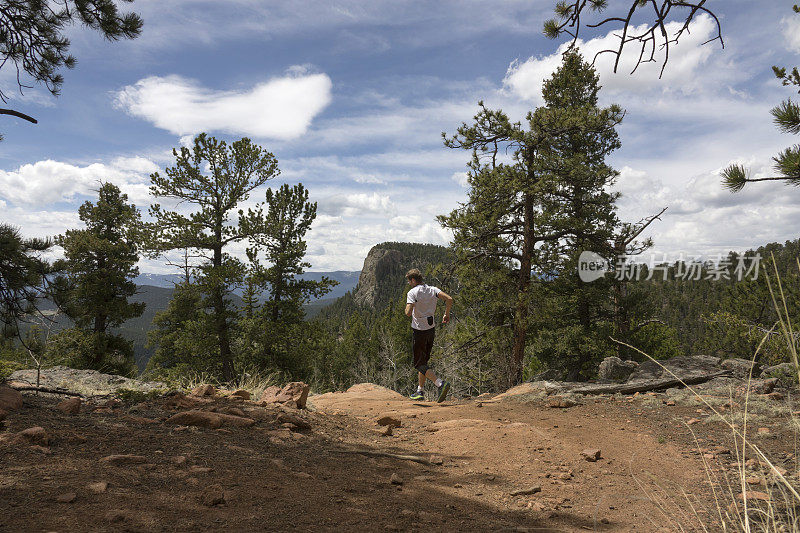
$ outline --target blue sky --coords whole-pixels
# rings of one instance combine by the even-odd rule
[[[540,102],[540,84],[558,65],[564,42],[545,39],[540,31],[554,4],[549,0],[394,2],[148,1],[137,0],[124,8],[140,12],[146,26],[137,40],[111,43],[78,27],[69,32],[78,67],[65,73],[62,95],[55,99],[39,86],[19,94],[8,66],[0,71],[0,83],[12,97],[8,106],[37,117],[38,126],[7,117],[0,119],[0,220],[16,223],[27,236],[54,235],[79,224],[76,206],[92,196],[100,180],[117,182],[138,206],[147,208],[149,173],[172,164],[171,150],[203,130],[231,141],[246,135],[276,154],[283,175],[270,186],[302,181],[318,204],[318,219],[308,236],[311,270],[358,270],[370,246],[388,239],[446,244],[450,237],[434,220],[466,198],[463,176],[468,154],[443,148],[440,135],[471,119],[481,99],[519,119]],[[791,13],[791,1],[711,0],[707,5],[722,18],[725,50],[716,43],[701,45],[714,31],[710,19],[700,18],[673,52],[663,78],[658,80],[658,66],[650,65],[634,75],[612,73],[607,58],[598,61],[604,103],[616,102],[628,111],[620,132],[623,146],[610,161],[620,172],[620,216],[633,221],[668,206],[667,214],[651,228],[657,254],[713,254],[796,238],[800,220],[800,191],[775,183],[754,184],[734,196],[720,187],[719,171],[735,160],[749,164],[755,175],[768,174],[772,156],[798,140],[776,132],[768,109],[794,93],[780,86],[771,73],[770,65],[800,65],[800,17]],[[588,35],[583,50],[597,50],[614,37],[603,31]],[[162,261],[147,260],[139,265],[144,272],[168,272]],[[254,192],[250,204],[263,199],[263,191]]]

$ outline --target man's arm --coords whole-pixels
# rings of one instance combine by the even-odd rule
[[[412,311],[414,306],[415,305],[411,303],[407,303],[405,308],[405,312],[406,316],[411,317],[412,315]]]
[[[443,317],[442,323],[444,324],[448,323],[450,318],[449,314],[453,304],[453,298],[447,294],[442,291],[440,291],[437,296],[440,299],[444,300],[446,308]]]

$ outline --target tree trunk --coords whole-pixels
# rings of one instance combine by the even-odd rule
[[[225,315],[225,305],[223,295],[223,287],[218,284],[214,287],[212,297],[214,310],[216,331],[218,338],[220,353],[223,369],[223,378],[227,383],[233,379],[233,368],[227,322]],[[214,248],[213,265],[217,273],[221,267],[222,262],[221,237],[221,224],[219,225],[215,235],[217,242]]]
[[[523,381],[523,365],[525,348],[528,313],[528,293],[531,277],[531,264],[532,248],[531,235],[533,216],[533,201],[530,195],[526,194],[524,200],[524,232],[519,275],[517,283],[517,292],[514,325],[514,341],[512,351],[512,378],[514,385]]]

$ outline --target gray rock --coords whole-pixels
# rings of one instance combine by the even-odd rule
[[[752,369],[752,376],[754,377],[758,376],[760,369],[760,363],[741,358],[733,358],[722,361],[721,366],[723,368],[732,371],[732,375],[739,378],[746,379],[751,375],[751,367]]]
[[[643,362],[632,372],[627,381],[649,380],[674,377],[673,374],[682,379],[689,377],[717,372],[723,370],[720,365],[720,358],[718,357],[703,355],[697,355],[695,356],[680,356],[669,359],[659,361],[660,365],[655,362],[650,360]],[[663,369],[662,366],[667,368],[670,372]]]
[[[365,259],[361,274],[356,288],[353,293],[353,297],[356,303],[363,306],[375,307],[378,302],[379,297],[378,286],[380,281],[390,272],[396,269],[404,259],[404,255],[399,250],[372,248]]]
[[[797,372],[792,363],[782,363],[777,365],[766,367],[762,372],[760,376],[762,379],[775,378],[778,380],[777,385],[784,387],[793,387],[798,385]]]
[[[612,356],[604,359],[600,364],[598,370],[598,378],[603,380],[620,381],[625,381],[639,365],[634,361],[624,361],[618,357]]]
[[[47,388],[59,388],[79,393],[87,396],[111,394],[121,389],[149,392],[156,390],[167,390],[167,385],[160,382],[147,382],[116,375],[104,374],[94,370],[80,370],[62,366],[56,366],[41,370],[40,381],[40,386]],[[36,369],[19,370],[9,376],[8,381],[13,382],[18,382],[30,385],[36,385]]]

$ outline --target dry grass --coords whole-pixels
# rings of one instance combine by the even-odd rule
[[[790,473],[776,465],[778,459],[769,457],[758,443],[760,437],[753,435],[752,428],[763,422],[775,420],[776,416],[788,416],[789,427],[794,429],[797,443],[800,423],[791,408],[790,399],[783,405],[770,404],[751,396],[752,367],[742,403],[739,407],[734,400],[732,392],[727,402],[718,401],[683,383],[691,397],[688,402],[706,407],[713,413],[706,420],[722,421],[729,429],[733,439],[737,469],[734,476],[702,455],[708,484],[712,491],[716,507],[711,510],[712,519],[705,518],[709,514],[698,510],[699,502],[681,490],[682,501],[676,500],[674,491],[647,489],[640,480],[633,476],[648,498],[656,504],[662,515],[652,522],[676,531],[709,531],[775,533],[800,532],[800,467],[795,453],[794,472]],[[774,282],[768,274],[767,282],[778,321],[763,337],[751,360],[755,361],[766,340],[777,330],[785,339],[795,371],[800,379],[800,364],[797,351],[797,341],[780,277],[773,256]],[[677,378],[670,370],[641,350],[620,341],[615,341],[643,355]],[[727,413],[722,405],[730,406]],[[800,271],[800,258],[796,263]]]

